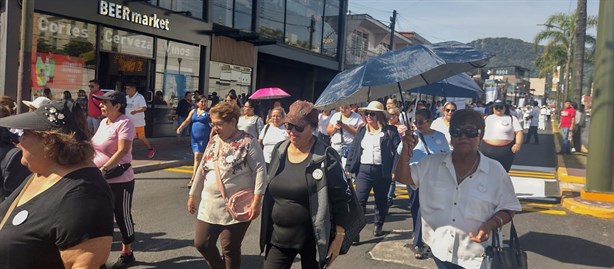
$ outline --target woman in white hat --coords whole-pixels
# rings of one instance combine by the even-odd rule
[[[396,127],[388,125],[385,107],[379,101],[371,101],[367,107],[360,108],[359,111],[365,115],[366,125],[361,127],[358,131],[349,149],[346,170],[357,175],[356,180],[356,190],[358,199],[365,212],[366,210],[366,204],[371,190],[373,190],[375,198],[375,205],[374,236],[379,236],[383,235],[382,228],[388,210],[387,199],[388,190],[392,180],[392,172],[398,161],[399,157],[396,150],[401,141]]]

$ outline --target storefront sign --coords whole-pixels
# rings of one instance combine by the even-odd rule
[[[32,84],[33,88],[44,88],[42,87],[57,88],[67,90],[78,90],[82,86],[82,82],[84,65],[84,59],[79,57],[74,57],[48,53],[35,53],[32,54]]]
[[[62,20],[50,21],[48,16],[41,16],[38,20],[37,26],[40,32],[48,32],[54,34],[61,35],[65,35],[71,37],[78,37],[87,38],[89,37],[89,33],[88,29],[84,28],[80,28],[77,26],[62,22]]]
[[[152,58],[153,56],[153,43],[154,41],[153,37],[121,30],[106,27],[102,27],[101,35],[100,37],[102,50],[111,52],[115,52]]]
[[[158,15],[154,13],[149,15],[143,14],[137,12],[131,11],[129,7],[118,4],[111,2],[101,0],[99,3],[99,7],[98,12],[101,15],[126,21],[141,25],[163,30],[170,31],[169,27],[170,21],[167,19],[158,18]]]

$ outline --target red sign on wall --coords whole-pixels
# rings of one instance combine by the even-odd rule
[[[77,57],[60,55],[48,53],[35,53],[32,54],[32,88],[42,88],[47,87],[52,89],[73,90],[81,89],[83,85],[82,83],[84,63],[84,59]]]

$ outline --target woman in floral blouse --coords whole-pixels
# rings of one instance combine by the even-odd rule
[[[229,103],[220,103],[210,110],[211,125],[217,133],[209,142],[205,150],[203,158],[194,178],[194,182],[190,191],[187,206],[189,213],[193,214],[197,212],[196,201],[200,198],[198,209],[195,237],[195,245],[197,249],[205,258],[212,269],[225,269],[240,268],[241,254],[241,244],[245,234],[252,220],[258,217],[261,207],[261,202],[264,192],[266,170],[262,150],[256,138],[236,128],[240,114],[239,107]],[[253,189],[254,195],[248,221],[236,221],[225,207],[225,202],[219,190],[215,170],[215,164],[219,167],[220,176],[224,186],[227,198],[244,189]],[[219,236],[224,257],[222,258],[216,245]]]

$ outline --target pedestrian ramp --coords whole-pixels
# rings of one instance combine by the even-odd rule
[[[516,194],[519,199],[535,199],[560,197],[560,194],[558,182],[555,176],[557,170],[553,167],[546,167],[526,166],[514,165],[509,172]]]

